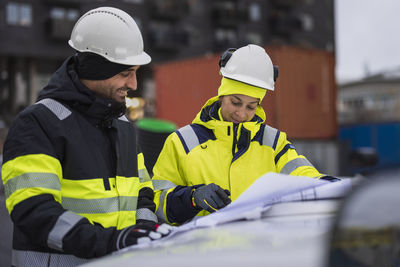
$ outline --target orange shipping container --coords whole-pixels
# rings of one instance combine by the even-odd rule
[[[267,123],[287,133],[290,138],[295,139],[311,138],[316,139],[337,137],[336,108],[336,87],[334,69],[335,62],[334,53],[320,50],[282,46],[284,47],[266,47],[275,65],[279,65],[279,77],[276,84],[275,91],[268,91],[262,103],[267,115]],[[156,92],[156,117],[162,119],[173,121],[179,126],[189,124],[207,100],[216,95],[221,79],[218,66],[219,54],[207,57],[191,59],[157,65],[154,72]]]

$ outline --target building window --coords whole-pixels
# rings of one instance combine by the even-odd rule
[[[7,4],[6,11],[6,19],[7,23],[11,25],[26,26],[30,26],[32,23],[32,9],[31,5],[23,3],[18,3],[10,2]]]
[[[226,49],[229,47],[233,47],[237,45],[238,38],[237,34],[235,30],[222,28],[217,28],[214,33],[216,44],[218,49]]]
[[[260,45],[262,45],[262,35],[258,33],[254,32],[250,32],[246,34],[246,38],[248,43]]]
[[[258,3],[252,3],[250,6],[249,10],[249,14],[250,20],[254,22],[259,21],[260,21],[261,17],[261,11],[260,7]]]
[[[314,19],[311,15],[307,14],[300,14],[299,17],[302,23],[302,29],[309,32],[314,30]]]
[[[176,52],[183,46],[189,44],[189,37],[188,33],[185,28],[181,25],[172,24],[164,21],[153,21],[149,26],[149,30],[148,34],[149,38],[149,43],[153,49],[161,51]]]
[[[70,9],[59,7],[53,7],[50,12],[50,16],[52,19],[61,20],[66,20],[75,22],[78,18],[79,17],[79,13],[78,10],[74,9]]]
[[[52,7],[50,10],[49,28],[48,37],[54,40],[60,41],[64,41],[69,39],[70,35],[75,23],[79,17],[79,13],[78,9],[73,8],[57,7]]]

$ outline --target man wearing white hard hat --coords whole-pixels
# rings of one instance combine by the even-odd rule
[[[337,178],[322,174],[303,156],[297,153],[294,146],[288,141],[284,132],[264,124],[266,116],[260,104],[268,90],[273,91],[278,74],[278,69],[273,63],[263,47],[251,44],[237,49],[229,49],[222,54],[219,64],[222,77],[221,84],[218,90],[218,95],[208,100],[190,125],[184,126],[168,137],[153,170],[153,184],[155,189],[156,214],[162,220],[171,224],[180,224],[197,216],[206,215],[224,207],[234,200],[258,178],[269,171],[289,175],[310,177],[315,179],[338,180]]]
[[[87,12],[76,23],[68,43],[75,51],[52,76],[48,84],[40,93],[37,102],[20,113],[14,121],[4,146],[2,175],[6,196],[6,205],[14,225],[12,266],[74,266],[85,262],[89,259],[102,256],[127,246],[150,241],[170,233],[171,226],[157,224],[152,183],[145,167],[143,155],[136,143],[135,129],[125,116],[125,97],[128,91],[137,89],[136,72],[140,65],[148,64],[152,59],[143,50],[143,40],[139,29],[132,17],[122,10],[109,7],[101,7]]]

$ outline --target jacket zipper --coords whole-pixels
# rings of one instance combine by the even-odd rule
[[[236,148],[237,142],[237,134],[238,124],[233,124],[233,140],[232,151],[232,155],[234,156]]]
[[[237,142],[237,133],[238,125],[233,124],[232,130],[233,134],[233,139],[232,152],[232,156],[234,156],[235,152],[235,150]],[[231,192],[231,171],[232,161],[231,161],[228,174],[228,188]],[[230,126],[228,126],[228,136],[230,136]]]

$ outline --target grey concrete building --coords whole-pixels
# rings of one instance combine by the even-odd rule
[[[392,122],[396,122],[400,121],[400,67],[385,71],[384,72],[368,76],[360,80],[349,82],[339,85],[337,103],[338,117],[338,121],[340,125],[363,123]]]
[[[136,20],[142,31],[146,50],[153,57],[153,64],[161,62],[214,53],[219,53],[229,47],[237,47],[251,43],[262,45],[292,45],[309,47],[334,51],[333,0],[218,0],[121,0],[117,1],[87,0],[6,0],[0,2],[0,119],[8,124],[11,119],[19,110],[35,101],[38,92],[47,82],[50,76],[67,56],[74,52],[67,44],[74,23],[83,13],[92,8],[104,5],[118,7],[130,13]],[[142,68],[139,89],[151,85],[151,65]],[[139,90],[136,94],[143,94],[143,90]]]

